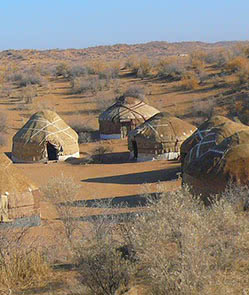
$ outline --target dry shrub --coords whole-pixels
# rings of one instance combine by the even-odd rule
[[[152,68],[152,64],[150,60],[146,56],[140,57],[134,55],[130,57],[129,58],[126,63],[126,67],[130,69],[132,73],[138,77],[143,79],[144,78],[150,76]]]
[[[85,66],[78,65],[74,65],[72,66],[66,71],[68,71],[68,75],[70,79],[72,79],[76,77],[83,77],[88,75],[89,73],[89,71],[87,67]]]
[[[144,88],[137,86],[132,86],[128,88],[127,88],[123,94],[124,97],[132,97],[137,98],[143,100],[145,97],[145,93]]]
[[[56,67],[55,73],[57,77],[62,76],[64,78],[68,78],[70,74],[70,68],[68,64],[63,62],[59,63]]]
[[[19,87],[25,87],[29,85],[36,85],[40,86],[43,85],[44,81],[44,77],[43,79],[40,74],[34,70],[26,69],[27,70],[17,72],[17,73],[9,75],[7,78],[7,80],[13,82]]]
[[[79,277],[80,282],[88,287],[91,295],[100,295],[104,294],[108,295],[121,294],[128,290],[128,286],[133,278],[136,271],[136,267],[133,261],[127,259],[122,251],[123,241],[119,233],[117,223],[119,217],[112,214],[113,209],[119,209],[119,207],[111,207],[111,199],[108,201],[100,201],[93,205],[101,213],[96,220],[93,217],[91,224],[92,224],[90,234],[75,247],[75,258],[80,276]]]
[[[79,144],[83,143],[87,143],[95,141],[97,136],[96,135],[96,130],[93,129],[88,123],[84,122],[83,123],[81,119],[77,120],[71,121],[69,125],[77,132],[78,136],[79,136],[78,141]]]
[[[240,84],[245,84],[249,82],[249,59],[244,56],[237,56],[229,61],[226,65],[226,70],[228,70],[230,72],[235,73],[236,79],[237,84],[242,85]]]
[[[193,117],[203,117],[208,119],[209,118],[213,115],[214,110],[217,103],[215,99],[210,98],[210,99],[203,100],[199,101],[195,101],[195,102],[191,108],[190,111]]]
[[[249,82],[249,63],[248,61],[247,65],[245,65],[243,69],[241,69],[236,73],[237,83],[240,85],[244,84],[248,84]]]
[[[176,81],[180,80],[183,75],[185,71],[185,66],[182,62],[181,64],[177,58],[163,58],[165,59],[161,59],[156,66],[157,76],[158,77],[161,79],[163,79],[171,81]]]
[[[99,144],[99,145],[92,149],[91,152],[91,157],[93,162],[96,163],[104,163],[105,158],[105,154],[111,153],[113,151],[113,147],[111,146],[106,146]]]
[[[195,73],[193,72],[189,72],[184,74],[180,82],[178,82],[180,89],[187,90],[193,90],[198,88],[199,84],[199,80]]]
[[[226,67],[227,70],[231,72],[236,72],[242,70],[244,70],[247,66],[248,68],[249,63],[248,59],[246,57],[240,56],[238,56],[234,58],[227,62]]]
[[[41,249],[38,249],[32,246],[32,243],[26,244],[24,240],[29,228],[27,227],[17,229],[1,227],[0,230],[0,241],[1,245],[0,254],[0,291],[9,290],[9,295],[13,291],[25,289],[33,287],[41,287],[47,285],[50,280],[51,282],[52,271]]]
[[[45,197],[55,206],[59,219],[63,222],[66,238],[65,242],[71,243],[73,239],[73,235],[77,228],[77,223],[73,217],[73,207],[74,209],[73,203],[78,192],[79,192],[80,186],[76,183],[72,177],[66,177],[62,173],[60,177],[54,177],[50,179],[46,186],[42,187],[42,191]],[[66,246],[71,246],[70,244]]]
[[[118,294],[117,291],[121,292],[122,295],[127,290],[132,276],[134,266],[130,261],[122,257],[122,253],[117,250],[121,244],[118,241],[114,239],[112,233],[103,233],[103,230],[99,236],[96,231],[93,239],[84,242],[78,247],[76,252],[78,271],[80,275],[80,281],[90,289],[90,294],[97,295],[103,295],[101,294],[111,295]]]
[[[20,94],[19,94],[21,99],[22,99],[25,104],[31,104],[33,103],[33,99],[37,96],[37,90],[35,86],[29,85],[21,89]]]
[[[206,53],[203,51],[197,51],[193,52],[190,56],[190,61],[193,68],[194,69],[198,71],[200,71],[205,67],[205,63]]]
[[[141,269],[140,280],[142,276],[145,283],[151,287],[150,294],[185,294],[243,294],[249,292],[249,263],[248,259],[249,241],[249,224],[248,213],[243,212],[243,205],[248,198],[248,188],[229,188],[218,202],[214,200],[211,207],[206,208],[198,199],[194,199],[187,189],[175,192],[162,194],[159,202],[152,201],[151,210],[137,218],[132,227],[129,227],[129,234],[138,258],[139,269]]]
[[[110,85],[110,81],[107,79],[100,80],[100,79],[96,77],[88,78],[81,77],[77,77],[71,80],[71,82],[72,94],[84,94],[89,92],[93,95],[97,93],[98,91],[107,90],[109,89]]]
[[[130,55],[125,63],[125,68],[130,69],[128,70],[132,70],[132,68],[137,67],[138,62],[139,58],[137,55],[131,55],[131,57]]]
[[[107,99],[103,96],[101,95],[99,95],[95,98],[96,110],[97,111],[100,113],[104,111],[111,106],[111,105],[115,103],[115,99],[113,99],[115,98]]]
[[[91,70],[93,74],[97,74],[106,70],[107,66],[107,64],[105,60],[101,59],[95,59],[95,60],[90,62],[88,66]]]
[[[14,290],[25,289],[32,287],[38,287],[45,286],[49,280],[51,280],[52,271],[43,254],[36,249],[28,250],[23,249],[19,250],[12,250],[9,254],[2,257],[0,267],[0,282],[1,286],[10,290]]]
[[[219,68],[223,68],[224,66],[228,61],[230,57],[228,52],[224,50],[214,50],[212,51],[207,53],[205,57],[205,62],[208,64],[213,64]]]
[[[105,69],[99,72],[98,71],[98,75],[99,79],[104,79],[109,80],[118,78],[120,70],[120,62],[116,61],[111,63],[106,64],[106,65]]]
[[[147,77],[151,74],[152,66],[151,61],[146,57],[144,57],[139,60],[138,68],[136,70],[136,75],[138,78],[145,79],[143,78]]]

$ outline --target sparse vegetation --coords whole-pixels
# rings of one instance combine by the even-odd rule
[[[12,228],[7,224],[0,227],[0,292],[16,294],[51,293],[99,295],[124,294],[132,287],[140,285],[150,295],[235,294],[249,294],[249,271],[248,254],[249,248],[248,187],[228,187],[222,197],[215,196],[212,204],[206,208],[198,198],[193,198],[187,188],[168,193],[180,185],[180,180],[166,182],[166,190],[162,187],[156,188],[155,182],[159,179],[157,173],[161,173],[163,183],[177,166],[175,162],[143,163],[129,163],[126,140],[99,141],[97,127],[98,115],[115,102],[112,98],[134,97],[142,100],[148,95],[153,106],[197,125],[215,114],[227,115],[248,125],[249,111],[249,53],[248,46],[223,44],[173,44],[161,42],[151,44],[121,45],[74,50],[15,51],[11,50],[0,52],[0,101],[0,146],[4,152],[10,153],[11,137],[33,112],[46,109],[57,110],[61,116],[79,134],[80,158],[67,159],[66,163],[54,163],[38,164],[39,174],[32,165],[14,165],[24,173],[31,174],[43,190],[42,209],[42,226],[34,229],[27,237],[22,236],[20,226]],[[62,270],[64,285],[52,285],[44,288],[58,269]],[[140,195],[141,182],[153,183],[147,196]],[[31,240],[33,234],[41,233],[45,247]],[[126,203],[119,207],[114,205],[121,201],[123,196]],[[140,199],[146,199],[144,207],[140,207]],[[109,202],[100,200],[98,198],[110,198]],[[52,245],[47,246],[47,234]],[[43,185],[45,178],[50,180],[47,185]],[[154,198],[148,198],[152,190]],[[64,175],[56,176],[62,171]],[[74,174],[75,179],[68,176]]]
[[[79,185],[76,184],[72,177],[66,177],[62,173],[60,177],[55,177],[51,178],[47,185],[42,188],[42,190],[47,199],[50,200],[55,207],[59,218],[63,223],[65,232],[64,233],[66,237],[67,246],[71,249],[73,241],[73,233],[78,229],[77,223],[74,219],[73,211],[73,203],[77,194],[79,190]]]
[[[40,75],[36,72],[30,70],[26,70],[28,71],[25,71],[13,74],[8,77],[8,80],[15,83],[18,87],[26,87],[30,85],[37,85],[41,86],[43,82],[43,81]]]
[[[181,80],[178,85],[179,85],[180,89],[187,90],[192,90],[196,89],[199,85],[199,80],[195,73],[193,72],[188,72],[184,74]]]
[[[130,260],[122,258],[122,253],[118,249],[121,244],[115,237],[114,231],[115,227],[111,220],[108,221],[105,217],[100,218],[97,223],[93,224],[91,239],[87,240],[83,243],[80,244],[76,251],[77,265],[81,281],[85,285],[91,290],[90,294],[97,295],[105,294],[110,295],[118,294],[116,292],[124,292],[128,290],[128,286],[135,271],[135,266]]]
[[[169,81],[177,81],[181,79],[185,71],[184,66],[176,61],[172,61],[171,59],[164,59],[160,60],[157,66],[157,76],[161,79],[163,79]]]
[[[72,92],[74,94],[84,94],[88,92],[89,92],[93,95],[97,94],[98,91],[101,91],[105,89],[109,89],[109,80],[104,79],[100,80],[99,79],[95,77],[91,78],[87,78],[87,79],[79,77],[75,77],[71,82]]]
[[[97,146],[93,149],[92,149],[91,153],[91,157],[94,163],[103,163],[105,158],[105,154],[110,153],[114,150],[113,149],[112,146],[106,146],[99,144],[99,146]]]
[[[126,67],[130,69],[131,73],[135,75],[139,78],[143,79],[151,75],[152,66],[151,62],[146,56],[140,57],[135,56],[131,56],[127,61],[126,63]]]
[[[68,78],[70,75],[70,69],[68,65],[69,64],[63,63],[61,63],[56,66],[56,73],[55,71],[56,76],[59,76],[57,77],[62,76],[64,78]]]
[[[79,120],[75,121],[70,123],[70,124],[72,128],[76,131],[79,137],[79,144],[91,142],[96,140],[97,135],[97,131],[95,130],[88,124]]]
[[[161,199],[158,203],[152,202],[151,211],[138,218],[129,230],[134,246],[145,282],[150,286],[150,294],[224,294],[229,291],[237,295],[248,288],[248,261],[246,254],[248,250],[248,221],[247,214],[243,212],[243,204],[248,197],[245,188],[236,188],[225,192],[222,199],[213,203],[212,207],[206,208],[186,190],[161,195]]]
[[[36,248],[31,245],[25,245],[24,240],[29,228],[27,227],[15,230],[1,227],[0,230],[0,240],[1,244],[0,257],[0,292],[8,291],[11,295],[12,291],[22,290],[33,287],[39,287],[46,286],[51,279],[52,270],[41,249]]]
[[[123,94],[124,97],[132,97],[142,99],[144,99],[145,93],[144,94],[144,89],[141,87],[137,86],[133,86],[126,89],[126,90]]]
[[[24,104],[31,104],[33,103],[33,99],[37,96],[37,90],[35,86],[29,85],[21,89],[20,96],[20,97],[22,100]]]

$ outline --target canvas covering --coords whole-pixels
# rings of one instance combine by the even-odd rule
[[[59,157],[63,158],[72,155],[77,156],[79,155],[78,136],[76,132],[71,128],[54,112],[49,110],[39,112],[35,113],[21,129],[17,132],[13,138],[12,153],[13,161],[28,162],[39,161],[43,161],[48,159],[47,147],[47,142],[48,142],[55,146],[59,153]]]
[[[132,131],[130,133],[128,139],[128,146],[131,153],[133,149],[132,141],[136,141],[138,153],[147,154],[152,154],[157,155],[165,153],[175,153],[180,154],[180,147],[183,141],[191,135],[197,128],[191,124],[171,115],[165,112],[156,114],[145,122]]]
[[[194,146],[200,142],[210,131],[213,128],[217,127],[221,127],[228,123],[229,124],[233,125],[233,123],[234,123],[234,127],[231,126],[231,132],[229,128],[223,128],[223,139],[228,136],[234,133],[237,123],[231,121],[231,120],[223,116],[212,116],[211,118],[207,120],[199,126],[193,134],[183,142],[180,149],[181,149],[181,158],[183,162],[184,158],[187,154],[192,148]]]
[[[40,197],[38,189],[33,183],[22,174],[21,175],[15,166],[12,163],[3,153],[0,157],[0,221],[7,221],[16,218],[26,217],[28,216],[39,215],[39,197]]]
[[[222,192],[230,181],[235,183],[244,185],[249,183],[249,127],[245,125],[233,122],[228,119],[227,121],[217,127],[211,128],[201,140],[195,145],[190,150],[185,157],[183,164],[182,162],[183,178],[183,182],[189,185],[195,193],[205,196]]]

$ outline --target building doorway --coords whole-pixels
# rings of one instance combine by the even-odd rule
[[[128,134],[131,130],[131,125],[130,121],[126,122],[121,122],[121,138],[124,138],[128,136]]]
[[[48,160],[58,160],[58,151],[55,145],[54,145],[49,142],[47,142],[47,148]]]
[[[133,151],[134,155],[134,159],[137,159],[138,155],[138,150],[136,141],[133,140],[132,143]]]

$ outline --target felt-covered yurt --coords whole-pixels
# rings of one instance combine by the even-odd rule
[[[27,178],[21,173],[17,169],[12,163],[3,153],[0,157],[0,222],[7,222],[17,218],[40,216],[40,207],[39,202],[40,194],[38,188]]]
[[[200,194],[205,197],[224,191],[229,182],[246,185],[249,184],[249,127],[245,125],[237,123],[228,120],[226,123],[210,129],[196,145],[194,145],[186,155],[182,165],[182,175],[183,183],[188,185],[195,194]]]
[[[183,141],[195,132],[196,127],[166,112],[155,114],[155,115],[129,133],[128,142],[128,147],[130,151],[132,157],[142,161],[144,160],[163,159],[172,160],[177,159],[180,155],[180,147]]]
[[[235,126],[236,129],[236,123],[227,118],[223,116],[220,116],[216,115],[218,116],[213,116],[209,119],[202,123],[194,133],[183,142],[180,149],[181,157],[181,161],[183,162],[185,157],[187,154],[192,148],[194,146],[200,142],[210,131],[212,128],[225,126],[223,125],[228,124],[230,124]],[[231,132],[229,128],[223,128],[223,138],[230,135],[234,133],[234,128],[231,129]]]
[[[65,160],[70,157],[79,157],[78,134],[70,127],[54,112],[49,110],[46,110],[35,113],[21,129],[17,132],[13,138],[12,149],[12,158],[13,162],[34,162],[54,160]]]
[[[149,105],[139,98],[122,96],[118,98],[116,102],[106,110],[100,114],[99,119],[99,123],[100,139],[117,139],[126,137],[130,131],[134,129],[139,125],[145,121],[159,112],[157,109]]]

